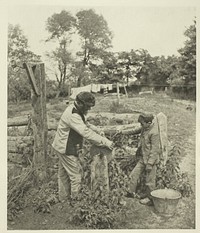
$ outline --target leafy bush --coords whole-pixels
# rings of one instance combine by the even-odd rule
[[[180,149],[178,146],[174,146],[169,152],[168,157],[168,159],[165,165],[160,164],[158,165],[157,174],[157,188],[170,188],[174,189],[178,191],[182,194],[182,196],[187,197],[191,195],[193,191],[192,190],[187,173],[182,173],[179,166],[180,162]]]
[[[185,197],[189,197],[192,193],[193,192],[189,180],[187,173],[182,173],[179,166],[180,162],[180,148],[178,144],[177,145],[172,147],[168,154],[168,159],[165,165],[161,163],[158,164],[157,171],[156,184],[156,188],[170,188],[174,189],[178,191]],[[119,161],[119,164],[123,172],[127,175],[131,174],[130,173],[134,168],[141,155],[139,149],[136,153],[136,158],[128,157],[130,158],[124,158],[124,151],[122,150],[117,150],[119,151],[117,155],[116,155]],[[137,143],[139,139],[139,136],[133,135],[125,135],[119,134],[114,138],[115,144],[119,148],[123,147],[122,146],[122,145],[126,145],[134,147],[137,147]],[[144,188],[145,173],[143,173],[140,180],[138,187],[139,192],[141,192]]]
[[[124,195],[126,192],[128,184],[128,178],[126,174],[121,169],[117,160],[113,160],[108,164],[109,184],[109,192],[101,185],[97,186],[95,189],[91,189],[91,170],[90,166],[92,159],[89,152],[91,146],[86,142],[83,150],[81,152],[80,158],[82,159],[83,169],[83,173],[82,187],[81,191],[72,201],[73,208],[72,217],[72,222],[83,224],[88,228],[99,229],[112,229],[117,220],[118,216],[123,216],[125,213],[125,203],[123,199]]]
[[[116,190],[111,191],[108,193],[104,191],[100,187],[94,191],[92,191],[87,187],[89,186],[84,186],[81,191],[79,196],[77,197],[75,201],[72,219],[72,222],[76,223],[84,223],[87,228],[100,229],[110,229],[114,226],[117,216],[121,213],[119,212],[123,212],[123,206],[122,202],[119,202],[119,193],[116,192]]]
[[[32,195],[33,195],[32,204],[33,208],[35,212],[48,213],[50,213],[51,207],[53,205],[57,203],[58,203],[58,192],[57,181],[49,181],[48,183],[41,185],[42,186],[38,189],[34,189]]]
[[[56,97],[57,91],[56,81],[52,80],[49,80],[47,77],[46,84],[46,96],[47,100],[50,99],[52,99]]]

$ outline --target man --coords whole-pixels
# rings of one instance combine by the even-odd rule
[[[141,128],[136,130],[126,130],[121,133],[127,134],[136,133],[142,132],[141,133],[139,145],[139,149],[141,154],[141,157],[131,173],[130,174],[131,182],[130,180],[129,192],[128,196],[133,197],[137,197],[136,190],[139,178],[144,170],[146,174],[145,186],[146,184],[147,191],[146,193],[140,201],[141,204],[145,204],[148,205],[152,204],[150,196],[150,192],[154,190],[155,189],[156,181],[156,166],[159,161],[160,153],[161,153],[160,146],[160,139],[159,135],[158,126],[155,122],[152,114],[143,114],[139,115],[138,121],[141,125]]]
[[[72,199],[75,198],[79,191],[81,186],[82,170],[81,165],[79,161],[78,150],[82,148],[83,138],[84,138],[95,144],[99,146],[104,146],[112,150],[113,145],[112,141],[108,140],[107,138],[100,135],[100,130],[96,127],[86,122],[85,117],[87,113],[95,104],[95,99],[93,95],[89,92],[80,92],[76,97],[75,103],[67,107],[63,114],[62,114],[52,146],[58,152],[59,162],[58,180],[59,194],[59,198],[61,202],[69,198],[69,193]]]

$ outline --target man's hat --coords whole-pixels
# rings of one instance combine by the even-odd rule
[[[149,113],[142,113],[144,114],[140,114],[138,118],[138,122],[142,122],[140,121],[142,120],[147,123],[151,123],[154,118],[153,114]]]
[[[80,92],[76,97],[76,101],[82,102],[83,103],[88,106],[93,107],[95,104],[95,97],[89,92]]]

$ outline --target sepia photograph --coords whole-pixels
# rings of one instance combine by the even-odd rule
[[[5,231],[54,230],[171,230],[197,230],[197,168],[196,162],[198,129],[197,106],[197,42],[198,8],[195,2],[165,1],[140,1],[106,1],[95,1],[61,1],[56,3],[45,1],[38,2],[8,1],[6,7],[6,21],[4,25],[6,33],[5,89],[6,93],[6,139],[7,146],[5,150],[6,196],[6,227]]]

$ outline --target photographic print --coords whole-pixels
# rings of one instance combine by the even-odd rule
[[[112,1],[91,3],[86,1],[58,3],[47,2],[39,4],[21,2],[18,4],[13,2],[7,5],[7,22],[6,26],[7,58],[6,64],[7,76],[7,162],[7,224],[7,230],[102,230],[157,229],[196,229],[196,137],[196,112],[197,90],[196,86],[197,64],[196,60],[197,46],[197,7],[193,4],[146,4],[134,4],[134,0],[124,4]]]

